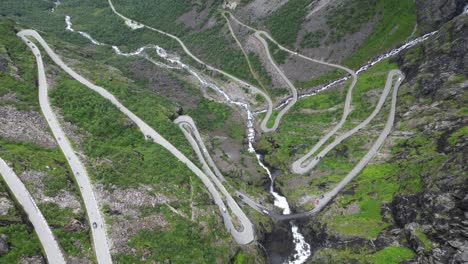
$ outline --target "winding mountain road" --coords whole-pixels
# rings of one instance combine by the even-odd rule
[[[105,232],[95,233],[95,231],[104,231],[104,222],[95,216],[99,213],[96,202],[96,211],[89,200],[88,196],[94,197],[89,180],[83,166],[73,152],[54,114],[50,108],[47,95],[47,86],[45,75],[44,68],[40,54],[35,45],[27,40],[26,36],[32,37],[38,41],[54,62],[73,78],[108,100],[132,121],[136,124],[145,137],[162,146],[182,162],[194,173],[200,178],[209,191],[222,213],[226,228],[230,231],[236,241],[240,244],[247,244],[251,242],[255,239],[255,232],[251,223],[229,194],[221,189],[227,202],[232,211],[241,222],[243,230],[238,232],[233,226],[229,215],[225,211],[226,207],[220,194],[208,176],[174,146],[116,99],[113,95],[103,88],[92,83],[68,67],[53,51],[37,32],[33,30],[23,30],[17,34],[28,44],[35,53],[38,60],[38,67],[40,74],[40,91],[44,91],[40,94],[41,105],[43,112],[47,119],[58,141],[60,146],[69,160],[70,164],[74,171],[80,172],[76,175],[86,205],[90,202],[92,214],[88,217],[92,220],[97,221],[98,225],[98,229],[93,229],[93,236],[99,263],[106,263],[110,263],[110,254],[107,262],[106,253],[106,248],[108,253]],[[87,180],[88,187],[80,181]],[[82,165],[82,169],[78,167]]]
[[[356,133],[362,128],[366,126],[377,114],[381,109],[392,88],[393,90],[391,105],[391,109],[388,115],[386,125],[373,145],[366,154],[352,170],[332,190],[323,195],[323,198],[319,199],[319,203],[310,211],[288,215],[278,214],[257,203],[242,192],[236,191],[236,195],[245,203],[262,214],[267,215],[278,220],[290,220],[314,215],[321,211],[353,178],[361,172],[371,159],[375,156],[387,137],[390,133],[394,122],[396,105],[398,90],[405,76],[398,70],[393,70],[388,73],[387,80],[384,90],[381,95],[378,104],[373,112],[367,119],[351,130],[341,136],[331,144],[327,146],[327,152],[335,147],[342,141]],[[196,126],[191,118],[187,116],[180,116],[175,122],[179,125],[184,132],[191,145],[197,153],[199,160],[205,167],[209,167],[208,162],[215,169],[216,173],[220,179],[224,179],[211,158],[198,131]],[[398,78],[394,84],[393,84],[396,75]],[[212,172],[212,177],[216,178]],[[207,159],[208,163],[204,160]]]
[[[292,164],[291,168],[294,173],[299,173],[303,174],[306,173],[312,169],[320,162],[321,158],[325,157],[329,151],[333,149],[344,140],[353,135],[369,124],[378,113],[381,109],[384,103],[386,98],[392,87],[393,77],[397,75],[401,76],[401,72],[398,70],[391,70],[388,75],[385,87],[373,112],[362,122],[352,129],[347,131],[343,134],[336,138],[333,142],[328,145],[304,166],[302,164],[326,142],[322,138],[319,143],[314,146],[308,153],[296,161]],[[325,138],[329,139],[328,138],[332,136],[331,132],[335,133],[337,128],[341,128],[345,120],[341,119],[343,120],[331,131],[328,134]],[[351,111],[350,106],[345,104],[344,112],[348,113]]]
[[[287,77],[277,65],[271,55],[268,46],[268,44],[263,37],[264,36],[277,45],[280,49],[293,55],[312,62],[346,71],[353,79],[348,89],[345,105],[345,109],[349,109],[351,104],[352,92],[357,82],[357,74],[350,69],[343,66],[311,58],[297,52],[289,50],[280,44],[270,36],[268,32],[257,29],[245,24],[239,20],[230,12],[224,12],[228,13],[230,17],[240,25],[247,28],[255,33],[255,37],[260,40],[267,54],[267,58],[274,67],[278,73],[287,84],[292,94],[291,98],[284,108],[280,112],[276,117],[272,128],[267,128],[267,123],[271,115],[270,109],[267,109],[267,114],[261,123],[261,129],[265,132],[273,132],[278,128],[282,117],[297,101],[298,96],[296,87],[293,85]],[[326,135],[313,148],[307,155],[312,155],[316,150],[312,152],[312,150],[320,148],[321,144],[324,144],[344,123],[350,111],[344,111],[341,121]],[[347,80],[349,77],[345,77]]]
[[[393,86],[393,91],[392,95],[391,108],[384,128],[377,139],[367,153],[351,171],[332,190],[323,195],[323,198],[319,199],[319,203],[312,210],[305,212],[287,215],[282,215],[271,212],[263,206],[258,204],[244,194],[237,192],[237,194],[242,200],[244,202],[264,215],[266,211],[269,216],[270,216],[279,220],[287,220],[301,218],[314,215],[321,211],[354,177],[360,173],[369,162],[377,153],[390,133],[393,126],[395,115],[398,90],[405,76],[398,70],[393,70],[389,72],[386,85],[378,104],[383,104],[392,87],[394,77],[398,75],[398,78]],[[359,131],[360,126],[365,127],[365,121],[343,136],[348,137]],[[373,116],[371,115],[366,121],[373,118],[378,111],[374,111]],[[380,110],[381,106],[375,108]],[[333,147],[337,145],[335,143]]]
[[[107,240],[105,224],[100,212],[89,177],[83,164],[75,153],[50,104],[48,96],[48,87],[43,60],[40,51],[37,46],[27,38],[31,37],[38,41],[52,60],[66,72],[76,79],[85,79],[74,72],[64,64],[62,60],[53,52],[47,44],[37,32],[33,30],[22,30],[17,34],[31,50],[35,54],[38,70],[39,98],[40,106],[43,114],[60,148],[66,157],[74,175],[80,190],[87,213],[92,233],[96,257],[98,262],[103,264],[112,263],[111,257]]]
[[[255,37],[260,40],[266,51],[268,59],[288,85],[292,94],[292,100],[288,104],[278,115],[272,128],[267,128],[267,122],[272,113],[272,101],[266,94],[262,94],[267,101],[269,106],[266,115],[261,124],[261,127],[264,132],[273,132],[278,128],[281,118],[297,101],[297,90],[273,60],[268,48],[268,44],[263,37],[263,35],[274,43],[282,50],[306,60],[346,71],[351,76],[352,80],[347,93],[342,117],[339,123],[313,146],[312,149],[292,165],[293,172],[300,173],[305,173],[315,166],[319,160],[314,159],[304,166],[303,163],[315,153],[319,149],[342,127],[351,111],[352,92],[357,82],[357,73],[343,66],[314,59],[288,49],[277,42],[270,36],[268,32],[258,30],[243,23],[229,12],[231,18],[241,25],[255,32]],[[243,194],[238,193],[239,197],[254,208],[263,213],[268,212],[269,215],[278,219],[292,219],[314,214],[321,210],[349,181],[360,172],[374,155],[382,144],[392,127],[394,114],[388,118],[392,123],[388,129],[388,124],[375,144],[350,173],[331,191],[327,193],[317,206],[313,210],[304,213],[288,215],[276,215],[257,204]],[[400,75],[400,77],[395,85],[394,91],[398,90],[398,88],[403,78],[401,72],[396,70],[390,72],[388,77],[386,86],[379,102],[375,110],[367,119],[352,130],[348,131],[325,148],[320,154],[325,154],[345,139],[351,136],[369,123],[380,110],[391,88],[393,76]],[[187,54],[201,64],[206,66],[210,70],[216,71],[238,82],[261,92],[259,89],[229,74],[208,65],[193,55],[179,38],[175,36],[157,29],[141,24],[146,27],[157,32],[170,37],[176,40]],[[201,137],[192,138],[186,130],[185,133],[192,146],[199,155],[200,161],[208,166],[204,158],[199,149],[200,145],[206,153]],[[191,125],[192,133],[199,134],[193,121],[189,122],[184,120],[185,125]],[[115,13],[126,21],[130,19],[117,12],[112,4],[111,0],[108,0],[113,12]],[[396,93],[394,92],[394,97],[392,102],[396,101]],[[212,163],[211,157],[207,158],[209,163]],[[345,80],[349,78],[345,76]],[[180,127],[185,130],[183,126]]]
[[[355,176],[360,172],[375,154],[389,133],[393,124],[396,98],[397,92],[403,78],[402,73],[396,70],[389,73],[386,86],[379,102],[375,110],[365,121],[336,139],[333,143],[329,145],[307,164],[303,164],[318,150],[342,127],[351,111],[352,92],[357,82],[357,74],[352,70],[343,66],[311,58],[297,52],[292,51],[278,43],[270,36],[268,32],[258,30],[241,22],[231,12],[227,12],[233,20],[239,24],[255,32],[255,37],[260,40],[266,51],[268,59],[288,85],[292,93],[292,100],[287,105],[278,115],[272,128],[267,128],[267,123],[272,113],[272,101],[266,94],[262,93],[262,96],[268,101],[268,107],[266,115],[261,124],[261,129],[265,132],[273,132],[278,128],[281,118],[297,101],[297,90],[277,65],[272,58],[268,48],[268,44],[263,37],[264,36],[270,40],[282,50],[300,58],[316,63],[346,71],[349,75],[342,79],[347,80],[351,76],[352,80],[347,93],[342,117],[339,123],[319,140],[319,142],[313,146],[311,150],[298,160],[291,166],[292,171],[296,173],[306,173],[316,165],[320,159],[320,155],[324,155],[345,139],[351,136],[369,123],[380,110],[391,87],[392,81],[394,75],[400,75],[394,89],[394,97],[392,100],[392,109],[385,128],[377,140],[369,151],[354,168],[332,191],[328,192],[314,209],[308,212],[290,215],[275,215],[271,212],[269,212],[263,207],[258,205],[246,196],[239,193],[238,194],[245,202],[263,213],[267,212],[270,216],[280,219],[291,219],[311,215],[319,211]],[[141,24],[146,27],[176,40],[187,54],[199,63],[211,70],[216,71],[250,88],[256,89],[261,92],[259,89],[229,74],[208,65],[193,55],[179,38],[175,36],[157,29]],[[131,20],[117,12],[112,4],[111,0],[108,0],[113,12],[115,13],[126,21]],[[203,146],[203,143],[200,137],[198,145]],[[198,157],[203,159],[203,154]],[[197,128],[193,126],[192,130]]]
[[[296,87],[294,86],[284,73],[278,66],[272,57],[270,51],[268,44],[265,39],[260,36],[261,32],[255,32],[255,37],[261,42],[264,47],[268,59],[277,72],[281,77],[287,85],[292,95],[292,99],[278,114],[275,119],[274,125],[269,129],[267,126],[268,119],[264,119],[261,124],[261,129],[265,132],[274,132],[279,126],[281,118],[282,120],[283,115],[287,113],[294,105],[297,101],[298,95]]]
[[[219,170],[212,159],[204,143],[192,118],[188,116],[180,116],[173,122],[180,127],[189,142],[196,153],[199,160],[202,164],[204,170],[224,196],[225,201],[229,207],[236,216],[242,225],[242,230],[240,231],[235,230],[227,211],[221,210],[224,219],[228,226],[228,230],[237,233],[237,236],[247,236],[250,234],[254,234],[253,225],[245,214],[221,182],[228,184],[224,177]],[[218,203],[223,204],[223,201],[215,201]]]
[[[288,104],[287,109],[282,111],[276,116],[274,124],[272,128],[267,128],[267,123],[273,112],[273,103],[270,97],[263,91],[259,88],[228,73],[222,70],[209,65],[204,62],[193,54],[190,51],[182,40],[176,36],[145,24],[125,16],[117,11],[112,2],[112,0],[107,0],[113,12],[127,23],[136,23],[150,30],[154,31],[171,38],[177,41],[187,55],[189,56],[201,65],[212,71],[218,72],[223,75],[249,89],[255,94],[259,94],[264,98],[268,105],[266,114],[261,123],[261,128],[263,132],[273,132],[278,128],[281,118],[295,103],[297,99],[297,91],[292,84],[284,74],[278,67],[271,57],[271,54],[269,58],[270,61],[278,71],[281,76],[287,83],[290,89],[293,94],[293,98],[296,98],[293,102]],[[263,34],[276,44],[283,50],[292,54],[313,62],[332,67],[341,69],[349,73],[353,77],[353,81],[349,89],[349,93],[351,93],[355,84],[356,84],[357,78],[356,74],[351,70],[343,66],[325,62],[323,61],[314,59],[292,51],[280,45],[266,32],[257,30],[241,22],[230,13],[226,12],[238,23],[258,33],[258,35]],[[268,48],[268,45],[263,39],[262,44]],[[266,48],[268,55],[270,51]]]
[[[33,198],[20,179],[8,165],[4,160],[0,158],[0,173],[8,187],[18,202],[22,207],[26,213],[36,232],[44,250],[46,256],[49,263],[65,264],[66,262],[61,250],[46,220],[37,206]]]
[[[241,25],[255,32],[255,37],[261,41],[267,53],[267,57],[280,75],[288,85],[292,94],[292,98],[286,106],[279,113],[272,128],[268,128],[267,125],[268,119],[264,119],[261,124],[262,131],[269,132],[275,131],[278,127],[282,117],[297,101],[297,90],[295,87],[276,64],[270,54],[268,44],[263,37],[264,36],[277,45],[282,50],[311,62],[343,70],[350,74],[352,81],[347,92],[343,113],[340,122],[337,124],[314,145],[309,152],[308,152],[302,157],[293,163],[291,168],[294,173],[306,173],[316,164],[312,164],[313,160],[307,165],[303,166],[303,163],[315,153],[319,149],[342,127],[351,111],[352,92],[357,82],[357,74],[350,69],[340,65],[326,62],[308,57],[297,52],[292,51],[284,47],[274,40],[267,32],[258,30],[243,23],[230,13],[229,12],[231,18]],[[346,80],[349,77],[345,77]]]
[[[125,21],[125,23],[130,23],[126,21],[132,21],[132,23],[136,23],[148,29],[156,32],[173,39],[179,43],[185,53],[194,60],[201,65],[205,67],[209,70],[219,73],[232,80],[240,84],[244,87],[250,90],[255,94],[259,94],[264,98],[267,103],[267,112],[264,120],[268,120],[272,114],[273,110],[273,103],[270,97],[261,89],[226,72],[222,70],[207,64],[193,54],[191,52],[186,46],[184,42],[180,38],[176,36],[145,24],[135,20],[127,17],[118,12],[114,6],[111,0],[107,0],[113,12],[114,13]]]

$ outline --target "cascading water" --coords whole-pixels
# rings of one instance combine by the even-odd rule
[[[415,39],[407,42],[401,46],[390,51],[378,57],[372,61],[359,68],[356,72],[356,75],[366,71],[376,64],[383,60],[396,55],[402,51],[406,49],[410,48],[426,40],[431,36],[437,33],[437,31],[433,31]],[[300,95],[298,98],[303,98],[313,96],[330,88],[339,83],[341,83],[349,79],[351,75],[348,75],[341,78],[335,80],[311,92]],[[293,99],[290,97],[284,101],[274,108],[274,110],[280,109],[289,103]],[[268,110],[260,110],[255,112],[255,114],[263,113]],[[465,8],[464,13],[468,13],[468,4]]]
[[[236,105],[242,108],[247,113],[247,127],[248,151],[255,155],[260,166],[265,170],[271,181],[269,191],[274,196],[274,205],[283,210],[283,214],[290,214],[291,212],[287,199],[274,191],[274,179],[268,167],[262,161],[263,157],[257,153],[254,147],[255,138],[254,119],[253,113],[250,109],[248,104],[241,102],[232,100],[229,95],[216,85],[207,81],[199,74],[189,66],[181,62],[180,59],[174,56],[170,57],[164,49],[156,45],[149,45],[140,48],[133,52],[127,53],[123,52],[116,46],[111,46],[116,54],[127,57],[136,56],[142,56],[157,65],[166,68],[179,69],[183,69],[187,71],[198,80],[203,87],[208,87],[221,94],[228,103]],[[293,237],[293,242],[295,246],[295,253],[289,258],[288,263],[293,264],[301,264],[305,262],[311,253],[310,245],[305,240],[304,236],[299,232],[299,228],[291,221],[291,230]],[[91,37],[88,33],[80,31],[76,31],[73,29],[70,16],[65,16],[66,30],[79,33],[79,34],[92,42],[93,44],[101,46],[110,46],[110,45],[100,42]],[[173,64],[177,65],[176,67],[151,60],[144,52],[146,49],[154,49],[159,57]]]
[[[295,249],[296,253],[292,256],[288,263],[295,264],[299,264],[304,263],[311,254],[311,249],[309,244],[305,240],[303,235],[299,232],[299,228],[291,221],[291,229],[293,237],[293,241],[295,245]],[[284,214],[290,214],[291,212],[289,205],[286,198],[275,192],[274,187],[274,179],[268,167],[263,164],[262,157],[260,154],[255,153],[257,158],[258,162],[261,166],[267,173],[271,181],[270,188],[270,192],[273,196],[275,198],[274,203],[275,206],[282,209]]]
[[[254,114],[250,109],[247,103],[232,100],[225,92],[216,85],[207,81],[199,74],[189,66],[181,62],[176,56],[170,57],[164,49],[156,45],[149,45],[140,48],[134,52],[128,53],[124,53],[116,46],[111,46],[112,48],[116,54],[123,56],[142,56],[149,61],[158,66],[171,69],[184,69],[197,79],[202,86],[211,88],[223,96],[228,103],[236,105],[242,108],[247,113],[247,127],[248,151],[255,155],[260,166],[265,170],[271,181],[269,191],[274,198],[274,205],[282,210],[283,214],[290,214],[291,212],[287,199],[274,190],[274,179],[269,169],[263,162],[263,157],[257,153],[254,147],[255,138],[254,121]],[[291,230],[295,247],[295,253],[286,262],[293,264],[300,264],[305,262],[311,254],[311,249],[309,244],[305,241],[304,237],[299,231],[298,226],[291,222]],[[410,41],[400,47],[380,56],[376,59],[358,69],[356,72],[358,74],[367,70],[379,62],[385,59],[395,55],[426,40],[438,31],[435,31]],[[92,42],[93,44],[101,46],[110,46],[110,45],[100,42],[94,39],[87,33],[80,31],[75,31],[72,27],[70,16],[65,16],[66,30],[78,33]],[[310,97],[350,78],[350,76],[345,76],[330,83],[312,92],[299,96],[299,98]],[[148,49],[154,49],[160,58],[172,64],[173,65],[169,65],[153,60],[143,52]],[[291,98],[289,98],[275,108],[278,109],[288,104]],[[136,24],[130,24],[126,24],[133,29],[137,29],[142,27],[142,25]],[[468,4],[464,9],[462,14],[468,13]],[[254,112],[259,113],[266,112],[266,110]]]

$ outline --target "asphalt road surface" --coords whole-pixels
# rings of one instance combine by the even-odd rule
[[[227,182],[215,164],[206,148],[195,124],[191,117],[187,116],[180,116],[173,122],[178,124],[197,155],[200,162],[202,163],[203,169],[223,195],[231,212],[236,216],[237,220],[241,223],[242,227],[241,231],[235,230],[231,220],[227,211],[221,210],[226,223],[228,223],[228,230],[231,230],[231,233],[236,234],[236,236],[246,236],[254,239],[254,232],[253,225],[245,214],[224,186],[222,182],[228,184]],[[218,202],[224,206],[222,201],[215,201],[218,205]]]
[[[223,199],[209,178],[192,162],[176,148],[164,138],[142,120],[118,101],[113,95],[103,88],[92,83],[71,69],[52,51],[48,45],[36,31],[32,30],[24,30],[17,34],[27,42],[26,36],[30,36],[36,39],[43,47],[54,62],[73,78],[108,100],[137,125],[144,136],[165,148],[184,164],[201,179],[210,192],[217,205],[220,207],[225,223],[230,222],[229,215],[224,213],[225,204],[222,201]],[[233,228],[227,227],[231,232],[236,241],[241,244],[247,244],[253,241],[255,238],[254,230],[250,222],[239,211],[234,209],[235,205],[231,203],[228,198],[228,204],[239,219],[244,227],[242,232],[238,232]],[[53,131],[61,129],[57,121],[52,118],[49,121],[49,117],[53,114],[48,102],[47,89],[43,89],[44,93],[39,97],[42,102],[40,106],[47,105],[43,111],[50,125],[51,120],[54,127]],[[70,146],[71,153],[69,152],[65,143],[65,151],[61,144],[66,141],[69,145],[64,134],[56,137],[64,153],[68,154],[72,157],[70,165],[74,168],[79,162],[78,157],[75,161],[72,156],[73,152]],[[98,228],[92,231],[103,230],[103,222],[98,219],[94,218],[98,223]],[[106,241],[105,232],[99,236],[94,238],[99,242],[102,240]],[[77,177],[84,178],[82,173],[86,173],[83,166],[83,170],[79,170]],[[41,86],[47,88],[45,76],[38,78],[44,82]],[[105,261],[105,255],[96,248],[96,254],[102,255],[102,261]],[[43,71],[42,60],[39,54],[38,65],[40,60],[40,67],[37,67]],[[89,189],[89,195],[94,197],[91,189]],[[29,45],[35,45],[31,43],[26,43]],[[33,50],[38,49],[34,46]],[[105,250],[103,242],[103,250]],[[84,198],[88,197],[83,195]]]
[[[267,126],[268,119],[264,119],[261,124],[262,131],[267,132],[271,132],[276,131],[284,114],[286,114],[294,105],[297,101],[298,96],[296,88],[277,65],[271,55],[268,44],[265,39],[260,36],[261,32],[256,30],[255,37],[261,42],[264,47],[268,59],[278,73],[288,86],[290,91],[292,95],[292,99],[278,114],[275,119],[274,125],[269,129]]]
[[[222,70],[209,65],[204,62],[193,54],[191,52],[186,46],[182,40],[176,36],[153,27],[147,25],[138,21],[131,19],[123,15],[116,10],[111,0],[107,0],[113,12],[118,16],[125,21],[131,21],[140,25],[148,29],[159,33],[163,35],[171,38],[177,41],[182,48],[186,54],[196,61],[196,62],[205,67],[209,70],[214,71],[223,75],[253,92],[253,94],[258,94],[262,96],[268,104],[267,108],[268,110],[266,115],[264,119],[268,120],[272,114],[273,108],[273,103],[270,97],[263,91],[259,88],[226,72]]]
[[[267,116],[262,120],[261,127],[264,132],[270,132],[275,131],[278,127],[282,117],[297,101],[297,90],[275,63],[270,54],[269,51],[267,42],[263,39],[262,35],[264,36],[274,43],[282,50],[299,57],[308,61],[343,70],[347,72],[353,79],[348,89],[347,95],[346,97],[344,111],[340,122],[315,145],[312,149],[296,162],[300,165],[314,153],[332,136],[340,129],[345,122],[350,112],[352,95],[352,92],[357,82],[357,74],[350,69],[340,65],[326,62],[308,57],[297,52],[292,51],[282,46],[271,37],[268,32],[258,30],[241,22],[233,15],[229,13],[231,18],[241,25],[255,32],[255,37],[261,41],[267,52],[268,58],[280,75],[287,83],[292,93],[291,100],[284,109],[282,109],[276,118],[273,126],[270,130],[267,126],[268,118],[267,117],[270,112],[270,109],[267,110]],[[297,166],[292,166],[293,172],[297,172],[293,169]]]
[[[34,227],[35,231],[38,236],[44,250],[46,256],[49,263],[66,263],[65,259],[59,246],[46,220],[40,211],[29,192],[19,178],[7,164],[4,160],[0,158],[0,172],[6,184],[26,213],[30,221]]]
[[[381,109],[392,87],[393,77],[397,75],[401,76],[401,72],[397,70],[391,70],[388,75],[386,84],[384,89],[380,97],[379,101],[374,110],[368,118],[352,129],[346,132],[338,137],[315,156],[312,160],[308,161],[308,164],[304,166],[303,164],[306,160],[308,158],[323,145],[324,142],[315,146],[310,152],[293,163],[291,168],[294,173],[306,173],[315,167],[319,163],[321,159],[327,155],[327,153],[333,149],[339,144],[346,139],[362,129],[369,124],[378,113]],[[349,113],[351,110],[349,105],[345,105],[344,113],[345,112]],[[324,137],[328,139],[332,136],[331,132],[336,133],[336,129],[334,129],[328,133],[331,134]],[[340,122],[335,128],[341,128],[344,122]]]
[[[263,206],[257,203],[244,194],[239,192],[237,194],[241,200],[259,212],[270,216],[273,218],[280,220],[287,220],[301,218],[311,216],[316,214],[322,210],[353,178],[361,172],[371,159],[375,156],[387,137],[390,133],[394,122],[397,97],[399,87],[405,76],[398,70],[391,70],[388,75],[385,90],[391,89],[393,83],[392,81],[395,75],[399,77],[393,86],[393,89],[391,105],[391,109],[387,119],[386,125],[373,145],[366,154],[353,169],[349,172],[345,178],[341,181],[330,191],[323,195],[323,198],[318,199],[319,203],[312,210],[305,212],[287,215],[281,215],[270,211]],[[347,136],[350,136],[358,131],[353,129],[353,133]],[[388,92],[381,95],[388,95]],[[386,99],[381,99],[379,102]]]
[[[63,62],[50,48],[47,44],[37,32],[33,30],[23,30],[17,34],[28,46],[34,54],[36,58],[38,70],[39,94],[40,107],[53,134],[59,146],[66,157],[69,164],[72,170],[81,193],[87,213],[92,233],[95,252],[98,263],[112,263],[111,257],[107,240],[105,224],[100,212],[89,177],[84,166],[75,153],[58,120],[50,105],[48,94],[48,86],[42,57],[40,51],[36,45],[30,41],[27,37],[31,37],[37,40],[45,50],[53,61],[65,71],[70,74],[71,69],[66,66]],[[92,228],[94,224],[97,228]]]

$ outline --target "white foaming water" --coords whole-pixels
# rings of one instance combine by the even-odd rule
[[[81,31],[75,31],[72,27],[71,19],[70,16],[67,15],[65,16],[66,30],[73,32],[76,32],[80,34],[82,36],[89,40],[94,44],[97,45],[102,46],[106,45],[106,44],[99,42],[91,37],[89,34]]]
[[[256,155],[257,160],[259,164],[267,173],[271,181],[270,188],[270,193],[275,197],[274,204],[275,206],[283,210],[283,214],[289,214],[291,213],[289,205],[286,198],[274,191],[274,180],[270,171],[267,166],[263,163],[261,155],[257,153],[254,147],[255,134],[254,123],[254,116],[247,103],[232,100],[229,95],[216,85],[207,81],[199,74],[189,66],[181,62],[179,58],[174,56],[170,57],[164,49],[156,45],[148,45],[129,53],[122,52],[117,46],[111,46],[115,53],[119,55],[128,57],[135,56],[145,56],[145,58],[159,66],[176,69],[183,69],[187,71],[198,80],[201,86],[210,88],[221,94],[228,103],[236,105],[242,108],[247,113],[247,129],[248,151]],[[298,228],[295,224],[291,222],[291,229],[296,253],[293,254],[287,262],[291,264],[302,264],[311,254],[310,246],[305,240],[304,236],[300,233]],[[88,33],[73,30],[70,16],[65,16],[66,30],[78,33],[89,40],[94,44],[104,46],[110,46],[93,39]],[[153,61],[147,56],[143,55],[146,49],[154,49],[159,57],[173,64],[178,65],[175,67]]]
[[[299,232],[299,228],[291,221],[291,229],[293,237],[293,242],[295,246],[295,253],[288,259],[286,263],[293,264],[302,264],[308,259],[311,254],[311,249],[309,244],[305,240],[304,236]],[[279,208],[283,209],[283,214],[286,215],[291,213],[289,205],[286,198],[274,191],[274,179],[268,167],[264,165],[261,155],[256,153],[256,155],[258,162],[261,166],[267,173],[271,181],[270,188],[270,193],[275,197],[274,205]]]
[[[468,3],[464,8],[462,15],[463,14],[468,14]]]
[[[374,60],[359,68],[356,72],[356,75],[366,71],[373,66],[383,60],[396,55],[402,51],[406,49],[410,48],[426,40],[431,36],[437,33],[437,31],[433,31],[424,35],[413,40],[409,41],[401,46],[390,51],[378,57]],[[298,96],[298,99],[313,96],[330,88],[339,83],[341,83],[349,79],[352,76],[348,75],[341,78],[335,80],[329,83],[322,87],[308,93]],[[289,103],[293,99],[290,97],[280,104],[273,109],[276,110],[280,109]],[[268,110],[261,110],[253,112],[255,114],[264,113]],[[465,8],[464,13],[468,13],[468,4]]]

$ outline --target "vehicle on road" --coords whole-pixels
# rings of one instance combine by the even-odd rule
[[[97,227],[97,223],[95,222],[94,221],[92,225],[95,230]]]
[[[263,209],[262,212],[266,215],[270,215],[270,214],[267,210]]]

